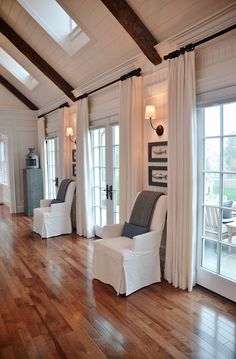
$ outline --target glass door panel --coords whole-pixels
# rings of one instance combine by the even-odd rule
[[[219,191],[220,177],[218,173],[211,173],[207,172],[209,173],[204,173],[204,179],[205,203],[211,204],[214,205],[219,205]]]
[[[106,224],[107,209],[106,202],[106,196],[105,192],[106,186],[106,160],[105,143],[106,145],[105,136],[105,128],[98,128],[100,129],[95,129],[91,131],[92,149],[93,171],[93,203],[95,224],[101,226]]]
[[[223,167],[224,171],[235,172],[236,172],[236,137],[234,136],[228,136],[223,138]]]
[[[223,118],[224,116],[223,131],[224,135],[236,135],[236,130],[235,111],[235,103],[228,103],[230,104],[225,104],[223,107]],[[231,119],[235,118],[234,119],[234,120]]]
[[[220,139],[218,138],[209,138],[205,139],[205,170],[208,171],[219,171],[220,169]]]
[[[220,273],[221,275],[231,280],[236,281],[236,265],[235,267],[236,259],[236,246],[235,248],[236,240],[236,232],[232,239],[234,244],[234,247],[229,247],[229,246],[225,244],[221,244],[221,254]]]
[[[110,125],[108,124],[104,127],[91,130],[92,155],[93,167],[93,203],[95,223],[96,226],[102,227],[106,224],[119,223],[119,125]]]
[[[236,110],[236,103],[214,106],[205,108],[200,111],[199,122],[201,130],[201,134],[199,137],[199,144],[203,146],[199,151],[199,171],[201,186],[201,195],[202,201],[199,205],[199,231],[198,262],[197,279],[198,283],[231,299],[236,301],[236,128],[235,124]]]
[[[202,267],[203,267],[215,273],[217,273],[217,241],[213,240],[214,239],[210,240],[203,238],[202,241]]]
[[[58,138],[50,138],[45,141],[46,145],[46,175],[47,189],[46,187],[47,198],[50,199],[56,198],[58,182],[57,172],[58,164]]]
[[[113,156],[112,160],[113,168],[113,176],[112,180],[113,186],[113,223],[119,223],[119,126],[117,125],[113,125],[112,128],[112,134],[113,142],[112,140],[113,152]]]

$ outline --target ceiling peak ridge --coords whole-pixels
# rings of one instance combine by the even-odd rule
[[[235,24],[236,10],[236,2],[233,3],[198,22],[185,29],[185,30],[163,41],[168,43],[171,48],[174,44],[179,46],[183,46],[187,43],[199,41],[203,36],[206,37],[212,35],[213,32],[221,31],[221,30],[234,24]],[[155,46],[160,52],[159,47],[160,43]]]

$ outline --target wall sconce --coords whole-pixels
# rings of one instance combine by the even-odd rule
[[[164,133],[164,127],[161,125],[159,125],[155,128],[152,123],[152,120],[156,118],[156,114],[155,105],[147,105],[145,111],[145,119],[149,119],[151,127],[155,130],[157,135],[160,136]]]
[[[66,136],[69,137],[70,141],[74,143],[75,145],[76,143],[76,139],[73,140],[72,138],[73,136],[73,128],[72,127],[68,127],[67,129],[66,127]]]

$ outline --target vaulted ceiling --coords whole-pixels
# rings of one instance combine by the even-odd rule
[[[45,60],[74,88],[83,88],[84,84],[106,71],[127,61],[141,52],[140,48],[100,0],[59,0],[58,2],[89,36],[92,40],[74,55],[70,57],[40,26],[19,4],[16,0],[0,0],[0,9],[1,17]],[[227,6],[235,2],[232,0],[133,0],[127,0],[129,4],[157,40],[161,42]],[[61,99],[67,99],[64,93],[4,36],[1,33],[0,46],[4,49],[30,73],[36,78],[39,84],[34,90],[30,91],[3,67],[1,65],[1,75],[39,108],[44,107]]]

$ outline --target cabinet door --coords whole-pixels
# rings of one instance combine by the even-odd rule
[[[42,173],[41,169],[25,169],[23,173],[24,181],[24,202],[25,214],[32,217],[34,208],[36,208],[40,207],[40,201],[43,197]]]

